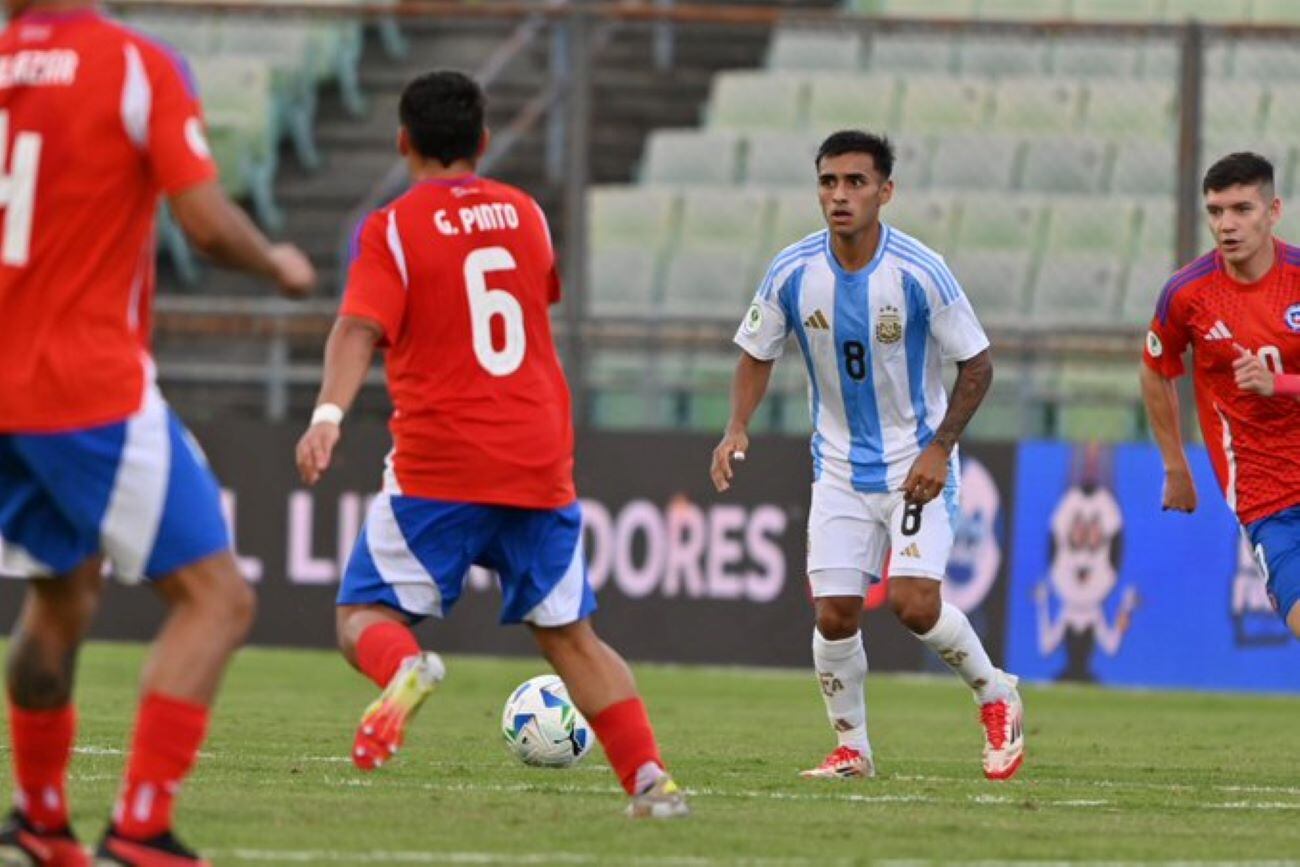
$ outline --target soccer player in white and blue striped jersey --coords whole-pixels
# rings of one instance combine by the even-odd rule
[[[893,198],[893,150],[886,137],[846,130],[827,137],[815,159],[820,203],[828,227],[788,247],[774,259],[734,339],[743,351],[733,380],[731,421],[713,456],[711,475],[719,492],[730,487],[734,465],[749,448],[747,427],[766,390],[772,367],[792,334],[797,340],[809,375],[813,470],[807,567],[815,604],[814,663],[839,746],[820,765],[802,774],[814,778],[870,777],[876,772],[867,730],[864,684],[868,666],[859,626],[866,590],[881,577],[890,554],[889,604],[902,623],[944,660],[974,691],[985,733],[984,774],[1000,781],[1015,775],[1023,759],[1023,710],[1014,677],[995,668],[963,612],[941,598],[940,587],[952,544],[958,494],[957,439],[981,402],[993,375],[988,340],[965,294],[939,254],[880,220],[880,210]],[[942,380],[942,364],[954,360],[958,371],[950,401]]]

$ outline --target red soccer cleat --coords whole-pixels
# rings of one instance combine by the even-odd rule
[[[983,757],[984,774],[989,780],[1002,781],[1011,779],[1021,767],[1024,757],[1024,746],[1023,705],[1016,687],[1019,679],[1007,674],[1010,693],[1006,698],[980,705],[980,716],[986,739]]]
[[[414,714],[444,676],[445,669],[439,655],[429,652],[407,658],[392,678],[379,698],[367,708],[356,735],[352,755],[354,764],[363,771],[370,771],[382,766],[397,752],[403,741],[405,727]]]
[[[812,779],[849,779],[870,778],[875,776],[875,770],[872,758],[850,747],[840,746],[829,754],[823,762],[817,767],[800,772],[801,777]]]
[[[88,867],[91,863],[87,852],[68,828],[53,833],[37,831],[19,810],[13,810],[0,828],[0,864],[27,867]]]
[[[118,836],[115,828],[110,827],[101,842],[96,854],[95,867],[212,867],[211,863],[187,848],[168,831],[147,840],[137,841]]]

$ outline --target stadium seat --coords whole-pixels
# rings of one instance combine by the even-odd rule
[[[1039,371],[1035,366],[999,359],[995,360],[995,371],[992,383],[980,406],[963,433],[963,439],[1014,442],[1046,436],[1046,414],[1038,396],[1041,388]]]
[[[1263,84],[1210,78],[1205,84],[1202,121],[1202,134],[1207,137],[1240,137],[1248,140],[1251,136],[1263,134],[1265,114],[1265,101],[1266,89]]]
[[[1108,186],[1112,193],[1120,195],[1145,196],[1173,196],[1177,187],[1177,151],[1173,141],[1156,141],[1126,140],[1115,143],[1115,156]]]
[[[986,325],[1005,325],[1023,327],[1029,324],[1026,301],[1026,291],[1031,259],[1029,252],[960,250],[947,260],[954,275],[967,294],[979,317]]]
[[[1108,161],[1108,147],[1106,141],[1084,137],[1042,137],[1029,139],[1026,146],[1021,183],[1022,189],[1039,192],[1088,194],[1102,192]]]
[[[131,11],[123,17],[128,26],[162,42],[179,52],[189,60],[210,55],[219,49],[219,18],[213,15],[200,13],[176,14]]]
[[[1035,326],[1051,328],[1067,328],[1083,326],[1104,327],[1113,325],[1118,306],[1123,274],[1121,260],[1115,255],[1103,254],[1066,254],[1044,256],[1032,289],[1031,313]]]
[[[1011,39],[1003,37],[968,37],[962,41],[958,50],[957,65],[960,74],[967,77],[996,77],[1029,76],[1042,74],[1047,68],[1048,45],[1043,39],[1027,42],[1023,39]]]
[[[1247,42],[1237,42],[1232,74],[1238,79],[1279,84],[1285,82],[1300,81],[1300,50],[1290,42],[1256,41]]]
[[[1119,89],[1110,83],[1092,83],[1088,85],[1083,128],[1088,133],[1115,138],[1172,140],[1176,128],[1177,100],[1174,86],[1171,82],[1131,81]]]
[[[882,216],[885,222],[941,253],[951,249],[954,245],[958,211],[949,195],[903,194],[898,196],[883,209]]]
[[[1048,208],[1045,250],[1048,256],[1077,253],[1107,254],[1117,261],[1128,261],[1132,255],[1140,212],[1134,201],[1113,197],[1089,197],[1074,199],[1061,197],[1051,201]]]
[[[1236,52],[1232,44],[1224,41],[1218,40],[1209,43],[1205,48],[1203,54],[1203,73],[1206,78],[1228,78],[1233,76]]]
[[[974,131],[983,127],[987,118],[990,100],[989,87],[980,83],[954,78],[911,76],[903,84],[898,123],[899,129],[913,134]]]
[[[665,317],[698,321],[738,321],[756,288],[755,260],[752,254],[725,245],[701,246],[678,249],[669,260],[664,280],[664,301],[662,312]]]
[[[979,0],[978,12],[981,19],[992,20],[1058,20],[1067,18],[1068,0]]]
[[[906,135],[891,137],[895,152],[895,163],[892,177],[896,184],[896,188],[904,192],[927,189],[929,182],[929,174],[933,149],[933,141],[927,137]]]
[[[1174,197],[1145,199],[1141,201],[1140,212],[1140,225],[1137,234],[1137,245],[1136,256],[1140,259],[1146,257],[1172,259],[1176,249],[1177,225]]]
[[[679,193],[675,188],[628,185],[591,186],[588,192],[588,221],[590,246],[594,248],[610,246],[642,246],[654,252],[662,252],[675,238],[680,217]]]
[[[756,132],[747,136],[745,150],[745,179],[747,183],[774,186],[798,186],[804,188],[812,195],[816,185],[815,157],[823,137],[819,135],[795,132]]]
[[[815,191],[810,189],[806,192],[782,192],[773,196],[773,225],[767,252],[769,260],[783,249],[796,243],[811,234],[826,228]]]
[[[1021,145],[1019,140],[1002,136],[952,135],[937,139],[929,174],[929,183],[932,188],[947,188],[959,190],[992,190],[1003,191],[1011,189],[1019,158]]]
[[[238,57],[260,59],[271,66],[279,133],[287,136],[293,145],[299,163],[309,169],[318,168],[321,162],[313,134],[317,101],[312,56],[313,46],[310,33],[304,25],[292,21],[241,16],[224,18],[220,24],[218,50],[223,57]]]
[[[284,218],[275,201],[273,183],[277,168],[276,156],[278,143],[273,68],[262,59],[249,57],[206,56],[193,59],[190,66],[202,90],[210,145],[217,162],[225,190],[235,198],[250,197],[258,221],[268,229],[277,230],[283,225]]]
[[[756,72],[725,72],[714,77],[708,112],[708,125],[715,129],[766,129],[789,130],[799,127],[807,88],[803,79],[789,74]]]
[[[881,0],[883,14],[894,17],[919,18],[938,18],[961,19],[974,17],[976,9],[976,0]]]
[[[731,404],[730,390],[737,359],[735,354],[729,352],[725,354],[697,355],[690,359],[688,369],[690,387],[685,421],[688,428],[695,430],[721,432],[729,420]],[[761,408],[755,421],[761,422],[755,428],[761,431],[763,418],[770,418],[770,408]]]
[[[735,131],[679,129],[673,130],[662,129],[652,131],[649,137],[641,175],[642,183],[721,184],[733,184],[738,178],[740,137]]]
[[[1169,82],[1178,82],[1181,71],[1181,47],[1175,40],[1163,40],[1157,42],[1149,41],[1144,44],[1141,71],[1142,76],[1149,80]]]
[[[658,252],[641,245],[611,245],[593,246],[588,257],[589,312],[595,317],[650,317],[658,306],[658,279],[661,266]]]
[[[593,422],[599,427],[610,429],[653,429],[671,426],[674,420],[672,416],[672,397],[668,392],[675,383],[665,382],[661,368],[671,363],[669,355],[638,350],[598,350],[592,354],[588,383],[593,393],[590,408]]]
[[[892,129],[895,124],[899,88],[897,80],[893,76],[881,75],[859,76],[821,76],[811,80],[808,110],[808,124],[815,132],[824,133],[843,128]]]
[[[1270,107],[1267,115],[1265,132],[1269,138],[1295,141],[1300,134],[1300,110],[1296,109],[1300,99],[1300,83],[1293,85],[1276,84],[1271,88],[1269,96]]]
[[[1054,46],[1051,61],[1051,70],[1057,76],[1091,78],[1132,78],[1137,76],[1142,55],[1140,45],[1118,41],[1079,38],[1058,40]]]
[[[1139,428],[1139,405],[1136,400],[1127,402],[1109,402],[1100,403],[1077,401],[1066,401],[1060,405],[1057,418],[1057,436],[1070,442],[1090,442],[1117,443],[1135,439]]]
[[[1072,17],[1080,21],[1120,21],[1140,22],[1157,20],[1162,9],[1163,0],[1073,0]]]
[[[687,188],[683,194],[679,249],[718,245],[753,253],[763,246],[770,227],[770,199],[765,191],[748,188],[729,189]]]
[[[1166,0],[1163,15],[1165,20],[1174,23],[1182,23],[1191,19],[1207,23],[1245,23],[1248,18],[1248,0]]]
[[[1061,134],[1075,130],[1078,126],[1082,111],[1082,89],[1071,82],[1040,78],[1034,79],[1011,79],[1000,82],[994,90],[994,105],[991,127],[1001,132],[1048,133]]]
[[[1041,248],[1044,226],[1044,211],[1042,200],[1035,197],[1002,195],[998,196],[968,196],[962,202],[955,242],[955,249],[961,253],[973,251],[1022,251],[1035,255]]]
[[[1121,323],[1135,327],[1145,327],[1153,316],[1159,296],[1164,286],[1174,273],[1173,255],[1152,255],[1137,260],[1127,269],[1120,314]]]
[[[783,28],[776,31],[769,46],[765,65],[770,69],[792,71],[813,70],[826,70],[855,71],[862,65],[863,39],[855,32],[793,29]]]
[[[870,41],[866,67],[879,75],[947,75],[955,72],[956,44],[950,36],[944,35],[905,33],[882,33],[874,36]]]
[[[1252,7],[1252,20],[1261,23],[1292,24],[1300,24],[1300,5],[1291,0],[1254,0]]]

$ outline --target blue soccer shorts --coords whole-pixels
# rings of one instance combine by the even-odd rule
[[[198,446],[154,386],[148,386],[143,407],[126,421],[84,429],[50,434],[0,434],[0,573],[32,578],[63,575],[93,555],[104,554],[121,580],[156,579],[231,547],[228,530],[221,508],[219,487]]]
[[[461,595],[471,565],[478,565],[497,572],[503,596],[501,623],[527,622],[542,627],[561,626],[584,619],[596,609],[595,595],[588,582],[582,548],[582,517],[577,503],[556,509],[530,509],[425,499],[383,492],[374,499],[344,575],[336,603],[340,605],[383,604],[416,619],[445,616]]]
[[[1247,525],[1246,529],[1257,560],[1265,574],[1267,591],[1276,611],[1284,621],[1295,604],[1300,601],[1300,506],[1295,506]]]

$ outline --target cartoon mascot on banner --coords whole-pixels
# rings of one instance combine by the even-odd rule
[[[1113,657],[1119,650],[1139,600],[1134,585],[1124,589],[1114,622],[1108,622],[1104,604],[1117,587],[1122,553],[1123,517],[1117,500],[1106,482],[1108,457],[1097,444],[1089,444],[1076,453],[1071,482],[1052,515],[1050,529],[1050,562],[1047,582],[1040,583],[1035,590],[1040,655],[1048,656],[1065,643],[1066,666],[1058,680],[1093,682],[1097,679],[1090,664],[1096,647]],[[1053,592],[1059,603],[1057,619],[1052,620],[1051,599]]]

